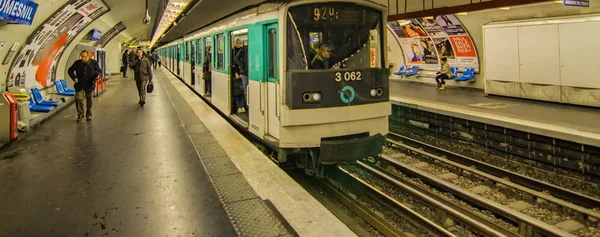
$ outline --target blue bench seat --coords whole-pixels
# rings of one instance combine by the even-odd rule
[[[75,95],[75,91],[65,91],[63,87],[61,82],[57,80],[56,82],[55,80],[55,85],[57,92],[59,95],[68,96],[73,96]]]
[[[57,106],[61,104],[59,102],[49,101],[45,101],[42,96],[40,92],[37,88],[32,88],[31,90],[33,99],[36,105],[48,106],[52,106],[56,107]]]
[[[466,81],[474,79],[474,68],[466,68],[462,75],[458,78],[457,77],[456,81]]]
[[[55,108],[52,106],[47,106],[35,104],[34,100],[33,102],[33,97],[31,96],[29,100],[30,100],[29,103],[30,101],[29,107],[30,111],[35,112],[42,112],[47,113],[53,110]]]
[[[405,75],[405,76],[409,77],[408,76],[416,75],[417,74],[419,70],[419,66],[412,66],[412,67],[411,71],[406,72]]]
[[[68,88],[66,81],[63,79],[59,79],[58,81],[60,82],[64,90],[64,91],[69,92],[75,92],[75,90],[73,89]]]

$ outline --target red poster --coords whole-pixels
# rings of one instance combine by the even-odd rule
[[[451,36],[450,39],[456,55],[458,57],[477,57],[476,52],[473,44],[469,36]]]

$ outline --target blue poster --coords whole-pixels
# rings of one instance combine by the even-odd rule
[[[8,21],[14,23],[31,25],[38,6],[38,4],[29,0],[0,0],[0,20]]]
[[[568,6],[585,7],[589,7],[589,0],[563,0],[564,6]]]

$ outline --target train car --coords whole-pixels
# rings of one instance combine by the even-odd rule
[[[293,164],[305,169],[306,173],[321,175],[323,166],[380,154],[388,128],[388,117],[391,112],[386,49],[386,7],[367,0],[308,0],[265,4],[238,12],[158,48],[163,64],[224,115],[276,151],[275,162]],[[234,66],[246,63],[248,82],[238,79],[234,72],[238,70]],[[242,108],[236,107],[236,99],[240,100],[240,90],[244,91]],[[247,58],[239,57],[247,49]],[[206,79],[209,73],[210,84]]]

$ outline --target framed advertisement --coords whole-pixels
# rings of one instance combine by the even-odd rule
[[[8,64],[10,60],[16,52],[19,49],[20,45],[19,43],[14,43],[11,48],[8,52],[4,59],[2,63],[2,65],[6,65]]]

